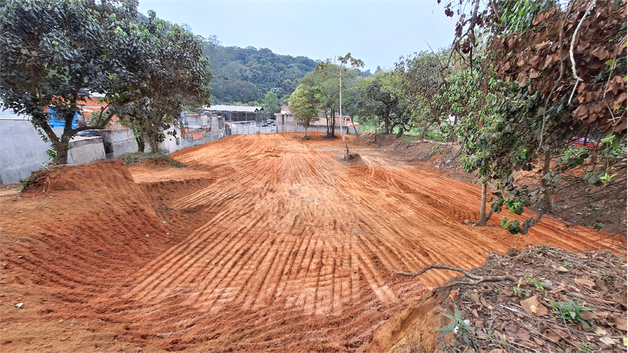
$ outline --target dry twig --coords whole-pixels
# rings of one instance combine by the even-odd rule
[[[475,275],[463,269],[455,267],[444,265],[437,264],[433,264],[423,268],[417,272],[414,273],[402,272],[394,270],[392,272],[405,276],[415,277],[420,275],[429,270],[436,269],[441,269],[453,271],[458,272],[463,274],[467,277],[476,281],[471,284],[475,284],[483,282],[487,282],[508,281],[516,282],[518,280],[513,276],[509,275],[491,276],[481,276]]]

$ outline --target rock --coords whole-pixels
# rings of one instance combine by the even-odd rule
[[[18,303],[14,305],[16,306],[15,307],[19,309],[21,309],[23,307],[24,303]]]
[[[513,257],[514,256],[518,255],[519,251],[515,248],[509,248],[506,254],[509,256]]]

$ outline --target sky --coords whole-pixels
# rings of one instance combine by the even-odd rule
[[[353,57],[363,60],[365,64],[364,70],[369,69],[374,72],[378,65],[383,69],[392,69],[401,57],[429,49],[428,44],[435,50],[449,46],[453,40],[455,20],[444,15],[443,6],[438,4],[435,0],[225,0],[140,0],[139,11],[145,15],[150,10],[156,11],[158,17],[176,23],[189,25],[193,33],[205,37],[215,35],[222,46],[267,48],[277,54],[308,57],[315,60],[333,59],[350,52]]]

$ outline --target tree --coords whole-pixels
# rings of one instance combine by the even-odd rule
[[[349,160],[351,157],[344,133],[343,127],[342,102],[343,78],[349,75],[350,71],[344,66],[348,64],[353,68],[364,67],[364,61],[352,57],[350,52],[343,56],[339,56],[338,59],[340,63],[337,71],[328,69],[332,68],[330,59],[324,62],[319,64],[316,70],[323,73],[323,76],[331,75],[337,77],[339,80],[338,90],[339,94],[339,108],[341,135],[345,148],[345,154],[344,159]],[[332,126],[335,126],[335,120],[333,117],[333,110],[332,112]],[[333,129],[332,134],[333,136]]]
[[[436,125],[440,128],[443,123],[448,123],[448,116],[441,115],[441,108],[443,104],[441,93],[446,89],[446,80],[453,70],[452,65],[448,63],[450,55],[450,50],[442,50],[437,53],[429,52],[422,52],[403,58],[396,64],[393,74],[398,79],[396,80],[400,98],[406,108],[404,114],[410,117],[413,122],[421,128],[420,138],[424,138],[427,131],[431,126]]]
[[[119,115],[123,123],[132,129],[138,143],[138,149],[143,152],[146,142],[150,144],[153,152],[158,152],[158,143],[165,139],[164,131],[178,122],[185,106],[196,106],[209,104],[209,91],[208,86],[211,79],[207,61],[202,56],[202,41],[181,26],[157,18],[155,12],[150,11],[148,19],[137,24],[128,24],[128,31],[121,31],[120,38],[129,40],[123,42],[123,47],[129,47],[131,42],[135,43],[136,64],[130,74],[133,84],[120,87],[110,93],[113,102],[111,112]]]
[[[335,138],[335,125],[334,123],[339,101],[338,99],[339,95],[337,81],[332,77],[319,70],[313,70],[304,77],[300,82],[300,84],[311,89],[318,89],[321,93],[320,108],[319,110],[324,114],[326,121],[326,138]],[[336,68],[332,64],[326,68],[329,70],[335,70]]]
[[[318,114],[322,98],[321,92],[319,87],[308,87],[302,84],[300,84],[290,97],[289,108],[296,121],[304,126],[304,138],[308,138],[307,131],[312,121],[318,119]]]
[[[278,113],[280,110],[279,102],[279,98],[277,94],[273,92],[268,91],[265,96],[262,105],[264,109],[264,113],[268,119],[275,119],[275,113]]]
[[[33,124],[51,144],[55,154],[54,163],[66,164],[70,139],[80,131],[90,128],[102,128],[108,123],[107,119],[99,120],[95,126],[73,128],[72,122],[76,114],[81,112],[80,103],[95,93],[105,93],[114,81],[126,78],[126,69],[113,59],[116,53],[111,50],[109,26],[113,20],[127,20],[137,15],[137,4],[132,1],[114,1],[99,3],[84,1],[66,1],[6,0],[0,11],[1,34],[0,41],[0,81],[3,106],[11,109],[17,114],[29,114]],[[62,134],[58,136],[49,123],[51,107],[65,123]]]
[[[212,100],[214,104],[218,103],[231,104],[238,102],[247,104],[264,97],[267,92],[273,92],[277,94],[281,102],[287,102],[291,94],[299,84],[299,80],[315,68],[317,64],[314,60],[302,56],[298,57],[276,54],[265,48],[258,49],[251,47],[247,48],[231,47],[222,46],[215,38],[204,38],[203,43],[203,52],[210,64],[210,68],[215,78],[212,82]],[[241,88],[247,90],[243,94],[239,94]]]
[[[514,164],[512,170],[529,168],[533,159],[539,158],[540,189],[524,192],[514,186],[512,176],[505,177],[500,188],[514,194],[515,198],[507,200],[499,192],[493,208],[498,209],[500,203],[518,208],[517,196],[531,197],[540,207],[537,218],[528,220],[521,227],[518,221],[503,220],[501,224],[513,232],[524,232],[551,209],[551,189],[560,181],[560,171],[565,163],[552,170],[552,158],[564,151],[572,138],[595,128],[603,128],[606,132],[626,136],[626,93],[625,73],[625,17],[626,1],[605,2],[574,0],[561,7],[553,1],[490,0],[484,11],[479,11],[479,1],[471,0],[470,13],[462,13],[463,5],[458,10],[459,19],[453,48],[468,59],[468,69],[483,72],[479,77],[483,94],[479,99],[494,106],[496,113],[504,114],[498,107],[513,101],[521,102],[526,105],[525,114],[519,117],[523,123],[509,125],[524,141],[526,162]],[[494,150],[495,146],[467,149],[467,157],[483,160],[487,163],[485,168],[497,169],[508,162],[516,148],[499,143],[497,146],[505,146],[508,153],[491,155],[489,159],[481,158],[484,153]],[[497,76],[507,81],[516,82],[516,88],[497,101],[486,100],[490,79]],[[476,139],[499,137],[504,144],[511,136],[495,134],[495,130],[478,128]],[[445,11],[448,16],[453,16],[452,4],[448,4]],[[489,43],[491,51],[487,51],[483,43]],[[587,158],[580,154],[576,160]],[[478,36],[486,39],[477,41]]]

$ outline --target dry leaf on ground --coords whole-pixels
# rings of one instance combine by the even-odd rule
[[[526,312],[537,317],[541,316],[545,316],[549,314],[549,312],[545,306],[538,301],[537,294],[531,297],[521,301],[520,303]]]

